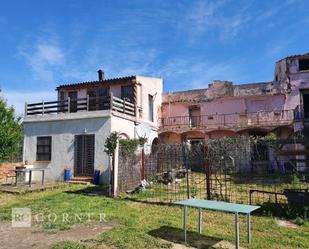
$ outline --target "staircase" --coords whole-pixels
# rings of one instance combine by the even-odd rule
[[[71,180],[67,182],[70,184],[79,184],[88,185],[92,183],[93,179],[93,177],[90,177],[87,176],[83,177],[75,177],[71,178]]]
[[[277,151],[277,154],[283,157],[291,168],[292,171],[297,172],[307,172],[309,169],[308,164],[309,166],[309,150],[305,148],[304,144],[303,146],[304,141],[301,139],[286,139],[284,140],[280,140],[280,149],[281,150]],[[287,144],[288,148],[285,148]]]

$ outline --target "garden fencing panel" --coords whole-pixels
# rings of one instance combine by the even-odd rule
[[[296,171],[297,167],[291,165],[295,157],[286,157],[276,151],[265,144],[265,139],[261,139],[246,137],[229,138],[209,140],[203,143],[161,144],[152,147],[146,146],[144,158],[140,150],[132,155],[127,155],[119,157],[119,182],[123,190],[132,190],[139,186],[143,174],[147,183],[146,190],[142,188],[127,196],[138,201],[172,203],[181,199],[194,198],[209,199],[248,204],[289,203],[293,198],[291,192],[298,190],[308,199],[308,168],[306,163],[304,171]]]
[[[130,153],[128,153],[124,147],[120,146],[119,145],[118,166],[118,188],[120,192],[125,192],[129,191],[130,192],[140,185],[141,181],[141,150],[139,147],[136,152]]]

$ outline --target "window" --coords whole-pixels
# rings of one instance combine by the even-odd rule
[[[154,112],[153,108],[154,104],[154,99],[152,95],[148,95],[149,109],[149,119],[152,123],[154,120]]]
[[[37,153],[36,160],[39,161],[50,161],[51,159],[51,149],[52,137],[50,136],[46,136],[42,137],[37,137]]]
[[[98,110],[102,110],[109,109],[109,101],[107,98],[109,94],[109,92],[108,88],[98,88],[100,89],[89,90],[88,89],[87,94],[89,97],[89,110],[91,111]]]
[[[121,86],[121,98],[124,99],[125,99],[131,102],[132,104],[133,102],[133,87],[131,86]]]
[[[299,62],[299,71],[304,71],[309,70],[309,59],[300,59]]]

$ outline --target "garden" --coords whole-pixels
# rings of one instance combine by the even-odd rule
[[[149,204],[129,200],[122,198],[113,198],[89,194],[89,188],[101,188],[94,186],[69,185],[57,189],[19,195],[0,193],[0,235],[2,239],[1,246],[5,248],[12,248],[9,241],[14,241],[15,248],[45,248],[60,249],[69,248],[73,249],[106,248],[212,248],[234,248],[234,225],[233,216],[228,214],[209,211],[203,212],[203,225],[202,234],[199,238],[196,224],[198,213],[196,209],[188,209],[187,227],[188,231],[188,240],[186,246],[183,242],[182,219],[183,213],[181,208],[176,206]],[[246,243],[245,222],[245,217],[240,216],[240,244],[245,248],[309,248],[309,225],[306,220],[288,219],[279,218],[269,213],[257,213],[252,216],[252,241],[250,245]],[[31,208],[32,214],[32,227],[25,230],[11,229],[11,208]],[[27,234],[32,239],[22,240],[26,235],[29,229],[32,231]],[[64,223],[63,219],[63,213],[67,215]],[[92,214],[90,221],[88,213]]]

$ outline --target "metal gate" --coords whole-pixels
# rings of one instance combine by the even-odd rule
[[[95,135],[76,135],[75,138],[75,162],[74,175],[77,176],[92,176],[94,172],[94,159],[95,139]]]

